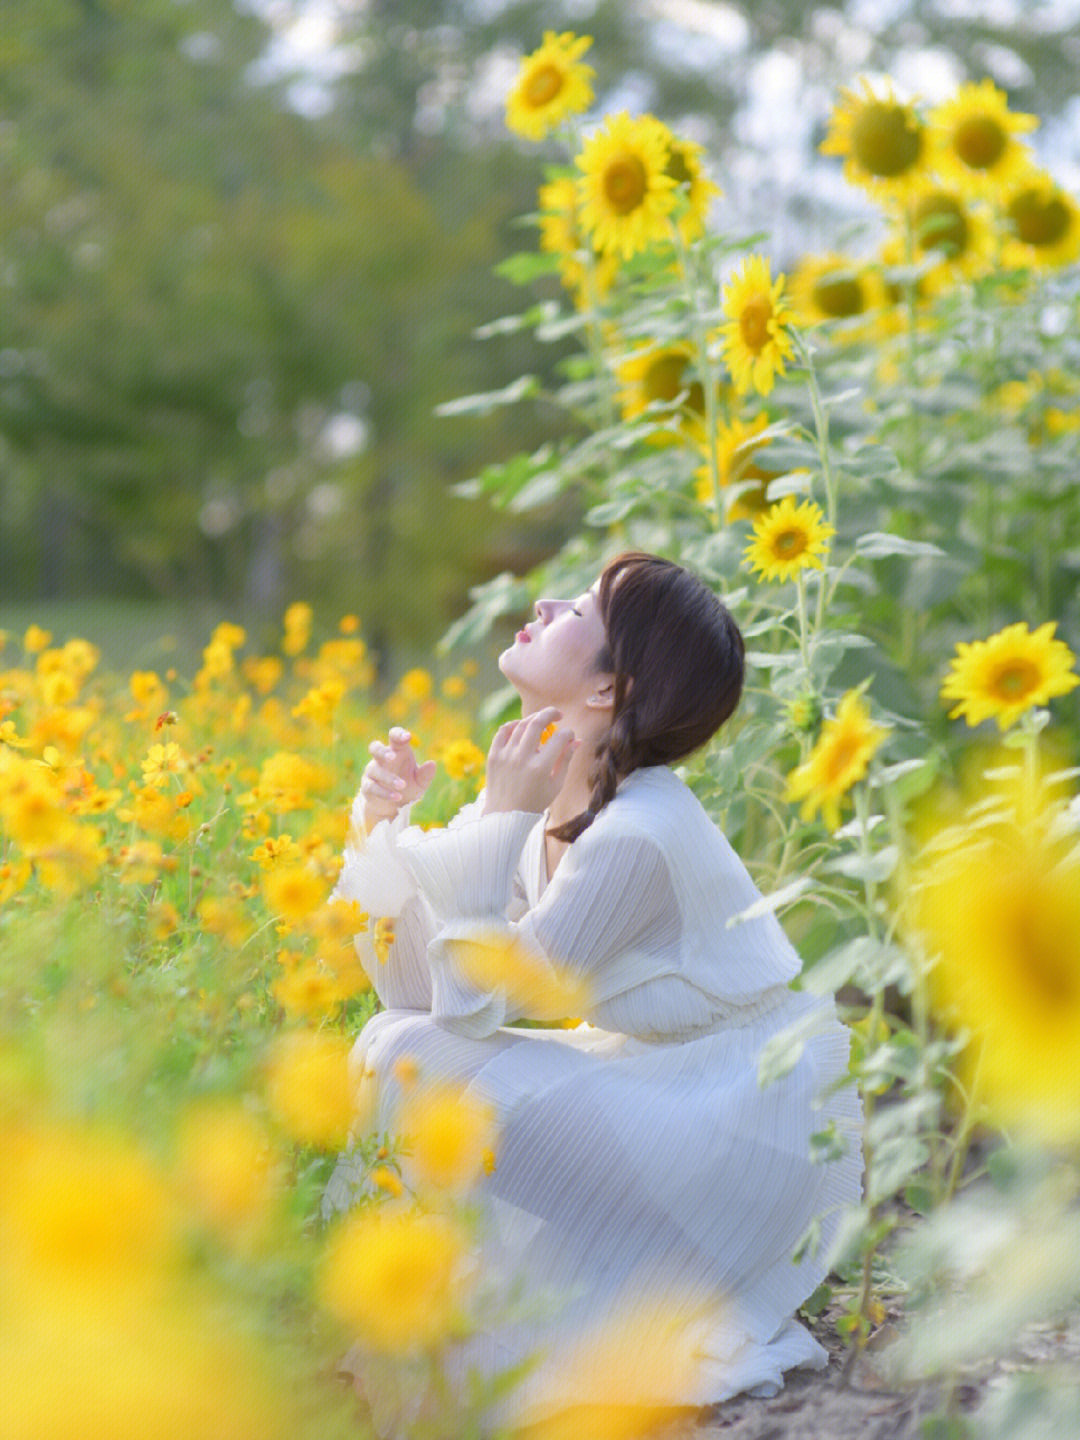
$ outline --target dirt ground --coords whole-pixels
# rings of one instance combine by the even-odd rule
[[[945,1414],[950,1400],[942,1382],[898,1383],[889,1377],[888,1349],[897,1332],[900,1315],[894,1312],[871,1338],[847,1385],[841,1381],[847,1350],[837,1336],[828,1310],[810,1326],[819,1340],[831,1353],[827,1371],[790,1371],[784,1389],[771,1399],[735,1397],[663,1433],[662,1440],[922,1440],[924,1420]],[[978,1411],[987,1399],[1011,1374],[1053,1366],[1068,1368],[1075,1383],[1080,1374],[1080,1312],[1062,1322],[1027,1326],[1008,1355],[969,1366],[958,1376],[951,1400],[956,1413],[973,1421],[973,1433],[978,1435]]]

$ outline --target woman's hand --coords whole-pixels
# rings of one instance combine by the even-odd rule
[[[411,744],[411,736],[407,730],[396,727],[389,732],[389,744],[374,739],[369,746],[372,759],[365,768],[360,785],[362,822],[367,833],[381,820],[395,818],[402,807],[419,799],[426,791],[438,767],[433,759],[418,766]]]
[[[569,729],[556,729],[546,743],[541,744],[542,733],[562,716],[554,707],[547,707],[526,718],[509,722],[500,727],[493,739],[487,761],[484,814],[510,811],[545,812],[564,785],[571,757],[580,744]]]

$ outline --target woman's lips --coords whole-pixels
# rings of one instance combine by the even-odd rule
[[[526,629],[522,629],[517,633],[516,638],[517,641],[523,643],[531,643],[531,638]]]

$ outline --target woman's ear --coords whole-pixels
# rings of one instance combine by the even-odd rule
[[[607,672],[596,675],[594,688],[585,702],[587,708],[599,710],[613,710],[615,700],[615,676]]]

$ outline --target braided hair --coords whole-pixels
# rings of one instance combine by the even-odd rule
[[[597,658],[597,669],[614,674],[614,696],[611,725],[598,748],[589,777],[591,792],[587,809],[546,833],[557,839],[572,843],[614,797],[619,781],[639,767],[675,763],[705,743],[734,711],[741,695],[744,666],[744,638],[724,604],[701,579],[671,561],[639,551],[620,554],[606,566],[599,580],[598,601],[607,641]]]

